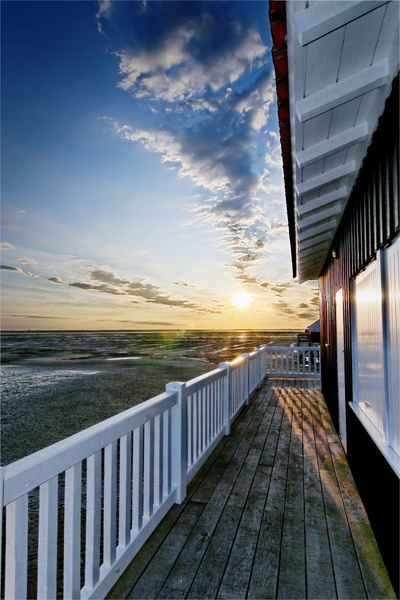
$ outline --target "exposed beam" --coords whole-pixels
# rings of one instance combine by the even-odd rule
[[[320,252],[306,258],[298,261],[300,266],[303,267],[311,263],[314,264],[319,264],[323,258],[325,258],[327,253],[324,251],[325,252]]]
[[[317,213],[312,214],[309,216],[300,220],[298,220],[297,225],[298,229],[301,231],[306,227],[313,225],[330,218],[342,214],[342,207],[339,203],[337,205]]]
[[[347,199],[349,194],[348,186],[343,186],[337,190],[328,193],[323,195],[316,199],[297,206],[297,211],[298,215],[302,216],[308,213],[321,208],[324,206],[331,204],[340,200]]]
[[[296,156],[296,161],[299,168],[305,167],[332,154],[336,153],[353,145],[364,141],[367,137],[369,133],[368,128],[368,123],[364,122],[356,127],[351,128],[343,132],[331,137],[304,150],[297,153]]]
[[[299,252],[300,252],[305,249],[311,247],[324,241],[329,241],[333,238],[334,232],[330,230],[318,235],[311,239],[309,239],[302,241],[298,241]]]
[[[298,234],[298,238],[300,242],[312,237],[314,237],[319,234],[332,229],[336,229],[338,224],[338,220],[334,218],[320,225],[311,228],[303,232],[303,231]]]
[[[364,2],[354,1],[326,2],[316,3],[306,9],[296,12],[293,16],[294,27],[299,43],[303,46],[336,29],[386,3],[385,1],[373,1],[369,0]]]
[[[366,68],[351,76],[337,82],[296,102],[296,113],[300,123],[302,123],[314,117],[338,106],[372,90],[382,85],[386,84],[389,74],[388,60],[386,58],[379,63]]]
[[[306,249],[302,249],[298,254],[298,259],[301,260],[307,256],[315,253],[320,251],[324,251],[327,252],[329,248],[330,244],[329,240],[324,242],[319,244],[317,244]]]
[[[355,161],[349,161],[349,162],[329,170],[322,174],[309,179],[302,183],[297,183],[295,187],[298,195],[302,195],[319,188],[339,180],[355,173],[356,171],[356,165]]]

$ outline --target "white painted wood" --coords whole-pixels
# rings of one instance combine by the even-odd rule
[[[223,410],[224,428],[225,435],[230,435],[230,385],[229,387],[230,380],[230,367],[229,363],[225,362],[219,364],[219,368],[225,372],[223,382]]]
[[[85,558],[85,587],[90,590],[94,588],[99,580],[100,556],[100,540],[101,518],[101,451],[99,450],[87,458],[86,507],[86,535]]]
[[[80,580],[81,558],[81,514],[82,496],[81,491],[82,463],[78,463],[65,471],[65,497],[64,520],[64,575],[63,594],[64,600],[76,599],[80,597],[80,592],[81,584]]]
[[[330,242],[330,241],[332,234],[329,230],[320,234],[314,236],[310,239],[307,239],[299,241],[299,251],[312,247],[323,242]]]
[[[6,506],[6,541],[5,574],[5,599],[20,600],[26,599],[27,591],[27,554],[28,532],[28,495],[24,494]]]
[[[378,41],[378,37],[382,26],[387,7],[387,3],[378,8],[347,24],[345,37],[341,57],[341,64],[338,76],[339,81],[352,75],[358,70],[368,68],[372,63],[376,46]]]
[[[175,396],[163,393],[145,402],[93,426],[83,431],[30,455],[7,466],[4,478],[4,503],[8,504],[21,495],[37,487],[49,479],[68,469],[72,465],[84,460],[99,449],[109,444],[170,407],[177,401]]]
[[[178,400],[172,410],[172,466],[173,470],[172,477],[173,486],[176,487],[176,503],[181,504],[186,496],[186,474],[188,469],[187,454],[187,407],[186,384],[179,382],[173,382],[166,385],[166,392],[177,394]]]
[[[154,505],[157,509],[162,504],[163,500],[163,436],[162,415],[158,415],[154,420]]]
[[[369,92],[374,89],[386,84],[389,74],[389,68],[387,58],[382,61],[365,69],[357,73],[310,95],[296,102],[296,115],[301,123],[336,107],[337,105],[342,104]]]
[[[143,492],[143,515],[145,519],[149,519],[153,513],[153,507],[154,497],[153,498],[154,486],[154,421],[152,420],[145,423],[144,430],[144,469]]]
[[[39,497],[39,528],[38,551],[38,574],[37,591],[38,599],[42,600],[47,599],[51,600],[56,597],[57,587],[57,538],[58,504],[58,477],[55,477],[40,486]]]
[[[384,268],[384,297],[385,303],[384,307],[385,329],[385,351],[387,359],[387,378],[388,382],[387,391],[387,441],[397,455],[400,456],[400,342],[400,236],[382,253]]]
[[[332,207],[322,210],[317,213],[314,213],[309,216],[301,218],[297,221],[297,225],[298,229],[303,230],[303,228],[308,226],[313,225],[322,221],[338,215],[342,213],[342,208],[340,204],[337,204]]]
[[[133,536],[129,545],[124,551],[121,550],[117,555],[117,560],[113,567],[107,568],[101,567],[101,577],[97,586],[93,589],[84,587],[81,592],[81,600],[98,600],[105,597],[112,587],[118,580],[122,573],[127,567],[149,537],[173,505],[175,500],[175,495],[173,492],[153,516],[151,520],[144,524],[143,528]]]
[[[126,548],[130,541],[131,500],[132,452],[132,435],[130,433],[120,438],[120,464],[119,487],[119,514],[118,537],[118,543],[121,548]]]
[[[352,343],[357,345],[357,357],[358,361],[357,378],[358,383],[357,387],[358,397],[353,398],[358,404],[382,435],[386,436],[385,399],[386,394],[385,387],[383,326],[382,313],[382,294],[380,252],[377,252],[377,259],[370,264],[365,271],[359,274],[355,280],[355,312],[356,336]]]
[[[313,254],[316,252],[323,251],[328,252],[330,245],[326,242],[322,242],[324,243],[317,244],[307,249],[301,250],[299,252],[299,259],[300,261],[308,256]]]
[[[304,46],[336,29],[345,26],[348,22],[359,18],[371,11],[386,3],[385,1],[378,1],[368,0],[363,2],[357,1],[348,1],[342,0],[339,2],[316,2],[306,10],[297,11],[293,18],[294,26],[300,44]]]
[[[302,183],[296,184],[296,191],[298,195],[301,195],[330,183],[337,181],[356,172],[356,165],[354,161],[350,161],[350,162],[326,172],[318,176],[312,178]]]
[[[314,211],[322,208],[325,206],[334,205],[334,203],[347,199],[348,195],[348,189],[345,185],[336,190],[327,194],[324,194],[314,200],[305,202],[305,203],[297,206],[297,213],[301,216]]]
[[[144,426],[142,425],[134,430],[133,437],[133,461],[132,484],[132,528],[134,532],[138,532],[142,529],[143,519],[143,476],[144,436]]]
[[[360,125],[344,131],[312,146],[296,154],[296,160],[299,168],[305,167],[332,154],[347,148],[352,145],[357,144],[365,140],[368,135],[368,123],[361,123]]]
[[[314,226],[301,231],[298,235],[298,239],[301,241],[317,236],[322,233],[328,230],[335,230],[338,224],[338,220],[336,218],[332,218],[324,222],[319,225]]]
[[[345,382],[344,342],[344,329],[343,306],[343,301],[342,288],[336,294],[336,328],[337,350],[337,365],[339,408],[339,432],[346,452],[347,450],[347,440],[346,417],[346,405]]]
[[[305,70],[305,98],[318,91],[336,83],[340,65],[341,54],[340,50],[343,44],[345,32],[345,28],[339,28],[312,42],[304,48],[306,59]]]
[[[106,566],[112,566],[115,561],[116,555],[117,508],[116,505],[117,479],[117,440],[105,447],[104,454],[104,461],[105,465],[104,470],[104,516],[103,539],[103,561]]]
[[[171,474],[172,470],[171,455],[171,413],[169,409],[163,413],[163,446],[164,444],[163,453],[163,494],[164,498],[168,497],[171,492]]]

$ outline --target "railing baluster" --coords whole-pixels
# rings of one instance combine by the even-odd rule
[[[58,510],[58,475],[40,486],[39,497],[39,529],[38,552],[38,574],[37,589],[38,599],[55,599],[57,590],[57,532]]]
[[[154,421],[150,420],[145,423],[144,448],[144,481],[143,504],[143,514],[146,519],[150,518],[153,513],[153,497],[154,475]]]
[[[126,548],[130,540],[130,509],[131,487],[131,455],[132,451],[131,446],[131,433],[128,433],[120,438],[120,456],[119,501],[119,529],[118,538],[119,546]]]
[[[192,394],[192,402],[193,434],[193,463],[195,463],[198,457],[198,451],[197,453],[198,443],[198,429],[197,420],[198,416],[197,409],[197,392]]]
[[[202,400],[202,419],[203,423],[202,432],[202,453],[204,452],[207,447],[207,386],[206,386],[204,387],[203,387],[201,392]]]
[[[5,599],[19,600],[26,599],[27,593],[27,554],[28,532],[28,495],[25,494],[6,506],[6,553],[5,576]]]
[[[157,415],[154,420],[154,505],[157,507],[161,505],[163,501],[163,431],[161,419],[162,415]]]
[[[80,462],[69,468],[65,473],[65,498],[64,521],[64,575],[63,596],[65,600],[79,598],[80,594],[81,545],[81,506],[82,502],[81,493],[82,463]]]
[[[144,428],[142,424],[134,430],[133,441],[133,468],[132,479],[133,483],[132,488],[132,527],[133,531],[138,532],[142,529],[143,513],[143,456]]]
[[[187,444],[188,442],[187,454],[188,466],[191,467],[194,461],[193,456],[193,420],[192,416],[193,408],[193,400],[192,396],[188,396],[187,401],[187,413],[188,417],[187,428]]]
[[[99,579],[100,544],[101,506],[101,452],[100,450],[87,458],[87,486],[86,539],[85,576],[85,588],[93,589]]]
[[[172,411],[168,410],[163,413],[163,444],[164,448],[163,453],[163,493],[166,498],[169,495],[171,490],[171,422],[171,412]]]
[[[103,548],[103,562],[108,568],[115,562],[116,554],[116,526],[117,522],[116,515],[116,495],[117,473],[117,441],[106,446],[105,451],[105,465],[104,488],[104,525]]]

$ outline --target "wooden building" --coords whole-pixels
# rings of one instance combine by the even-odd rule
[[[293,275],[301,282],[319,279],[320,298],[322,390],[343,446],[395,589],[399,595],[400,361],[400,252],[398,179],[399,139],[399,1],[338,2],[311,1],[269,1],[277,90],[279,121],[293,269]]]

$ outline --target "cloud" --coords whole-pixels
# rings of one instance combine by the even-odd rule
[[[0,245],[0,249],[3,250],[7,250],[12,249],[15,247],[10,244],[11,243],[5,242],[1,242]]]
[[[156,2],[138,3],[120,3],[114,12],[112,21],[101,17],[107,14],[105,10],[97,15],[103,31],[107,31],[111,38],[124,38],[124,46],[115,52],[119,59],[119,70],[121,78],[118,86],[139,98],[148,97],[169,102],[187,100],[203,94],[205,87],[213,92],[224,90],[252,68],[264,65],[267,48],[263,43],[256,24],[258,11],[253,7],[242,7],[226,1],[222,7],[216,3],[198,2]]]
[[[248,267],[264,255],[270,238],[276,229],[265,215],[265,207],[260,200],[260,194],[267,194],[269,202],[277,202],[269,196],[277,191],[267,178],[258,145],[267,143],[265,130],[271,105],[275,98],[272,67],[267,46],[261,35],[268,30],[266,2],[193,2],[175,2],[113,3],[112,14],[98,14],[98,18],[115,49],[121,78],[118,86],[139,100],[148,98],[154,118],[152,128],[121,123],[110,117],[104,117],[118,135],[161,155],[161,160],[170,164],[170,168],[178,167],[180,177],[189,177],[194,183],[211,194],[207,201],[195,207],[193,222],[209,223],[220,232],[222,244],[238,263]],[[276,148],[269,152],[278,152],[279,145],[272,135]]]
[[[133,254],[145,254],[149,253],[149,250],[141,250],[137,251],[134,251]]]
[[[136,325],[147,325],[168,326],[178,327],[180,326],[176,324],[171,322],[157,321],[147,321],[129,320],[125,320],[115,319],[109,318],[111,319],[99,319],[96,321],[101,322],[111,322],[126,323]]]
[[[2,226],[5,227],[12,229],[16,231],[22,231],[22,227],[18,224],[12,221],[6,217],[3,217],[1,223]]]
[[[15,317],[31,319],[47,319],[66,320],[81,320],[79,319],[67,317],[48,316],[40,315],[36,315],[16,314],[12,314],[10,315],[2,315],[4,316],[11,317]]]
[[[35,265],[39,264],[35,260],[26,258],[20,258],[16,259],[18,263],[25,265]]]
[[[133,296],[141,298],[147,303],[189,309],[202,313],[216,313],[220,314],[221,311],[188,300],[171,297],[166,290],[153,284],[149,283],[143,278],[129,279],[123,279],[111,272],[100,269],[96,269],[90,273],[90,279],[100,283],[84,282],[75,282],[67,284],[71,287],[89,291],[121,296]],[[59,278],[52,278],[53,281]]]
[[[58,277],[52,277],[48,279],[50,281],[61,284],[63,283],[63,280]]]
[[[4,265],[0,265],[0,269],[10,271],[17,272],[22,274],[28,277],[33,277],[35,276],[31,273],[23,271],[21,268],[12,266]]]
[[[199,286],[192,285],[185,282],[173,282],[174,285],[185,287],[196,288]]]

